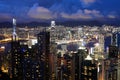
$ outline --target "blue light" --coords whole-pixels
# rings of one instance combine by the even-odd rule
[[[21,50],[22,52],[26,52],[26,51],[23,47]]]

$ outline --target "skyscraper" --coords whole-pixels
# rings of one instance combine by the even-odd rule
[[[23,59],[23,55],[20,50],[20,42],[18,41],[14,41],[12,42],[11,43],[11,47],[12,61],[12,78],[18,80],[22,80],[23,78],[23,62],[22,64]]]
[[[58,33],[55,25],[56,25],[55,22],[56,21],[51,21],[51,24],[49,32],[50,30],[50,55],[49,55],[51,59],[50,60],[50,67],[49,65],[50,69],[50,79],[52,80],[56,80],[57,76],[58,76],[57,73],[57,46],[56,42]]]
[[[55,25],[55,21],[51,21],[50,34],[50,42],[54,43],[56,41],[57,37],[57,31]]]
[[[97,80],[97,65],[94,60],[89,56],[91,55],[88,55],[86,59],[85,57],[85,59],[82,63],[81,71],[82,69],[81,74],[82,72],[81,76],[81,79],[79,80]]]
[[[113,33],[111,39],[111,45],[109,47],[109,58],[118,58],[118,52],[117,39],[117,34],[115,33]]]
[[[17,40],[17,36],[16,29],[16,19],[13,18],[13,29],[12,40],[15,41]]]
[[[13,33],[11,45],[11,51],[12,59],[11,57],[12,67],[12,78],[16,80],[23,80],[23,65],[22,61],[23,59],[23,55],[20,50],[20,41],[17,40],[16,27],[16,21],[17,20],[13,19]]]
[[[82,63],[84,60],[87,54],[87,49],[84,47],[79,47],[78,52],[77,54],[76,52],[74,59],[75,57],[75,60],[74,64],[75,62],[75,68],[74,66],[75,72],[75,80],[83,80],[81,79],[82,73]]]
[[[43,31],[39,33],[37,37],[38,37],[38,54],[37,55],[38,63],[40,63],[40,78],[38,79],[43,80],[49,80],[50,73],[49,72],[49,61],[50,47],[50,32],[44,31]]]
[[[114,33],[112,33],[111,41],[111,45],[109,47],[109,55],[107,60],[105,60],[105,80],[119,80],[118,78],[119,68],[118,64],[119,66],[118,61],[119,60],[118,57],[119,52],[118,54],[119,50],[117,44],[117,35],[114,31]]]

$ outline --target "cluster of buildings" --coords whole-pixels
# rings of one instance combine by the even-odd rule
[[[4,53],[5,47],[1,46],[0,50],[1,56],[0,54],[1,58],[0,59],[2,63],[0,64],[2,71],[7,73],[13,80],[120,80],[120,53],[119,49],[118,40],[119,28],[109,27],[108,25],[106,28],[105,24],[102,28],[97,27],[91,28],[93,27],[88,27],[84,26],[83,28],[81,27],[70,28],[68,27],[56,27],[55,22],[56,21],[51,21],[51,27],[47,27],[40,29],[36,28],[37,32],[35,30],[35,34],[31,34],[32,31],[34,33],[33,29],[28,30],[26,27],[24,30],[27,36],[23,33],[22,32],[18,34],[17,34],[16,24],[16,20],[14,18],[13,20],[13,32],[11,36],[10,44],[11,48],[5,53]],[[23,35],[20,35],[21,37],[19,37],[19,34],[22,34],[24,34],[22,39],[22,36]],[[3,55],[1,54],[5,54],[4,55],[5,59],[2,59]],[[109,45],[105,46],[106,41]],[[106,40],[107,37],[109,41],[111,42],[107,41]],[[2,42],[5,44],[5,41]]]

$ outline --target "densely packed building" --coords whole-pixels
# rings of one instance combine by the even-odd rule
[[[104,25],[99,27],[100,26],[84,26],[70,27],[58,25],[55,25],[55,21],[51,21],[51,26],[45,27],[36,27],[32,28],[26,27],[24,28],[16,27],[16,22],[17,21],[13,20],[13,29],[11,28],[0,28],[0,59],[1,63],[0,66],[3,72],[5,72],[12,78],[18,80],[119,80],[120,78],[119,76],[120,72],[120,56],[119,47],[120,41],[119,43],[120,36],[119,34],[120,28],[118,27]],[[8,46],[12,46],[9,49]]]

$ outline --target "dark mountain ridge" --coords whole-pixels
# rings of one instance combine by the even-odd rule
[[[114,21],[101,21],[93,20],[91,21],[68,21],[60,22],[56,22],[56,25],[62,25],[72,27],[83,25],[96,26],[108,25],[119,26],[120,26],[120,20]],[[35,22],[23,23],[19,23],[18,21],[17,26],[20,27],[25,27],[26,26],[31,27],[44,26],[42,27],[50,26],[51,23],[49,22]],[[7,28],[8,26],[8,28],[11,27],[12,27],[12,22],[1,22],[0,24],[0,28],[5,27]]]

